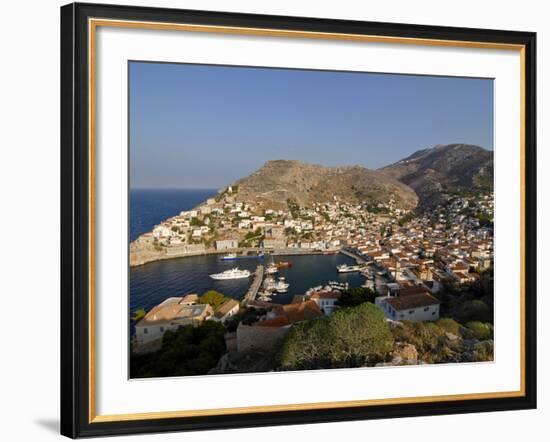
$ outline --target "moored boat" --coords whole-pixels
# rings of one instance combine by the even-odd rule
[[[288,268],[292,267],[292,262],[290,261],[280,261],[276,263],[277,268]]]
[[[249,270],[241,270],[236,267],[235,268],[219,273],[210,275],[211,278],[217,280],[224,280],[239,279],[246,278],[250,277],[251,273]]]
[[[362,268],[358,265],[354,265],[340,264],[342,265],[338,265],[337,268],[338,273],[342,273],[359,272],[361,269]]]
[[[284,277],[279,277],[277,281],[274,286],[274,290],[279,293],[285,293],[287,292],[290,285],[291,284],[287,283]]]

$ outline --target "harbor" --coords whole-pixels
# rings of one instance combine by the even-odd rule
[[[145,266],[134,267],[130,268],[130,311],[141,308],[150,309],[168,297],[191,293],[202,294],[209,290],[215,290],[237,300],[243,300],[254,286],[257,279],[257,269],[259,265],[263,266],[262,280],[266,276],[265,271],[272,259],[267,257],[262,260],[247,259],[238,262],[220,260],[220,255],[205,255],[201,256],[180,258],[149,263]],[[344,254],[309,254],[307,255],[279,255],[274,258],[274,263],[292,261],[292,267],[279,267],[277,277],[284,277],[289,286],[287,293],[278,293],[271,298],[273,303],[285,304],[290,303],[295,295],[304,293],[313,286],[325,285],[330,281],[348,283],[350,287],[361,287],[367,279],[359,272],[345,273],[338,273],[337,266],[342,264],[355,265],[355,260]],[[249,270],[252,276],[240,279],[214,280],[209,276],[237,267],[242,270]]]

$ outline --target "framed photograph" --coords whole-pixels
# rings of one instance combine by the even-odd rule
[[[74,3],[61,7],[61,195],[62,199],[61,266],[61,434],[71,437],[259,426],[536,408],[536,252],[535,33]]]

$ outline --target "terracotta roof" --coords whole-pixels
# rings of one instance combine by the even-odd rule
[[[403,288],[397,291],[397,295],[400,296],[407,296],[416,295],[424,293],[431,295],[431,291],[425,287],[421,286],[413,286],[409,287]]]
[[[199,296],[196,294],[188,294],[183,297],[180,302],[181,304],[190,303],[195,303],[199,301]]]
[[[305,302],[297,304],[278,305],[273,308],[278,314],[280,316],[285,316],[291,324],[292,323],[308,319],[312,319],[319,316],[323,316],[323,313],[315,301],[310,300]]]
[[[341,292],[337,291],[323,292],[319,291],[311,295],[311,299],[338,299],[342,296]]]
[[[277,316],[277,317],[258,322],[255,325],[263,327],[277,327],[286,326],[290,324],[289,319],[285,316]]]
[[[215,316],[219,318],[224,316],[226,314],[236,306],[240,305],[239,304],[236,300],[232,299],[225,301],[217,310],[216,309]]]
[[[393,297],[389,298],[386,302],[390,304],[395,310],[404,310],[411,309],[428,306],[436,304],[440,304],[440,301],[436,298],[426,293],[413,295]]]
[[[168,323],[180,319],[200,317],[207,313],[212,311],[210,305],[206,304],[192,305],[185,305],[180,303],[172,302],[167,304],[161,304],[155,307],[148,312],[143,319],[136,324],[141,326]]]

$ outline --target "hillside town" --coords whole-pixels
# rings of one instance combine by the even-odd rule
[[[286,206],[266,207],[265,201],[259,203],[240,201],[238,189],[229,187],[193,210],[182,212],[154,227],[152,231],[139,238],[137,242],[150,242],[169,255],[181,256],[205,253],[258,253],[277,254],[344,253],[356,260],[357,265],[341,270],[358,272],[365,277],[362,289],[372,294],[370,300],[383,315],[387,323],[440,321],[441,312],[441,291],[448,286],[470,286],[479,281],[483,273],[493,269],[493,196],[491,192],[450,193],[444,203],[430,209],[413,211],[397,208],[391,199],[387,204],[353,205],[336,200],[303,208],[289,199]],[[304,294],[295,295],[288,305],[277,304],[261,291],[267,277],[262,266],[258,266],[251,288],[241,301],[227,298],[214,307],[196,294],[175,294],[148,312],[136,323],[133,346],[135,353],[145,353],[160,349],[165,331],[175,331],[182,326],[197,327],[209,321],[234,324],[223,333],[227,353],[268,352],[288,337],[294,325],[317,318],[331,316],[344,304],[341,298],[347,296],[348,288],[335,283],[313,287]]]

